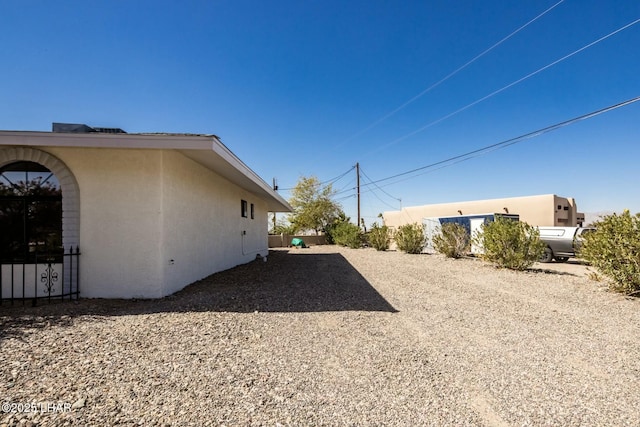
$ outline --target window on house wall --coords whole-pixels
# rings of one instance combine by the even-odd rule
[[[241,200],[241,216],[246,218],[248,216],[248,212],[247,201],[245,200]]]
[[[36,256],[52,256],[62,252],[62,197],[60,185],[53,173],[45,167],[35,162],[20,161],[6,165],[0,169],[0,259],[25,262],[33,262]]]
[[[254,205],[252,202],[250,206],[250,211],[251,219],[254,219]]]

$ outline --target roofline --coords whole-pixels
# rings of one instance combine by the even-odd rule
[[[215,135],[163,134],[141,134],[71,133],[35,131],[0,131],[0,146],[68,147],[73,148],[107,148],[130,149],[158,149],[175,150],[219,174],[243,188],[256,194],[267,197],[269,211],[288,212],[293,210],[289,203],[243,162]],[[220,171],[212,168],[212,164],[217,161],[216,156],[221,159],[240,175],[229,171]]]
[[[99,133],[72,133],[37,131],[0,131],[0,138],[9,137],[17,139],[12,145],[69,147],[102,148],[125,148],[176,149],[182,148],[189,149],[206,149],[208,144],[214,138],[219,142],[218,138],[214,136],[166,134],[131,134],[127,133],[121,134]],[[0,145],[10,145],[1,141]],[[173,145],[179,142],[179,146]]]
[[[418,209],[426,207],[450,205],[458,205],[475,203],[482,202],[486,202],[507,201],[519,199],[527,199],[549,197],[557,197],[567,199],[575,199],[571,197],[558,196],[557,194],[551,193],[545,193],[547,194],[542,194],[523,196],[518,196],[498,198],[484,199],[480,199],[460,201],[446,202],[427,204],[416,205],[403,207],[399,210],[389,211],[382,212],[387,213],[398,212],[411,209]]]

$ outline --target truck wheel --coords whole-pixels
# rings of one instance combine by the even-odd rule
[[[551,262],[553,258],[553,254],[552,250],[548,247],[546,247],[542,256],[540,257],[539,262],[543,263],[547,263]]]
[[[568,261],[569,257],[555,257],[556,262],[563,263]]]

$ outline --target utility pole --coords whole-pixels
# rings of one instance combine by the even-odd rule
[[[275,234],[276,226],[276,222],[277,224],[276,217],[276,213],[274,210],[273,215],[273,231]],[[277,192],[278,188],[277,182],[275,176],[273,179],[273,190]]]
[[[356,165],[357,183],[357,225],[360,229],[361,225],[361,220],[360,215],[361,217],[360,210],[360,179],[359,164],[357,161]]]

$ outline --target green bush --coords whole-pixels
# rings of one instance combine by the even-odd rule
[[[446,223],[441,226],[441,232],[433,237],[433,244],[436,251],[450,258],[459,258],[467,253],[470,248],[470,237],[465,227],[457,223]]]
[[[327,224],[325,226],[322,231],[324,232],[325,238],[327,244],[336,244],[334,237],[335,232],[338,226],[341,224],[350,222],[350,218],[345,215],[344,212],[340,212],[339,215]]]
[[[354,249],[361,248],[363,241],[363,235],[361,229],[357,226],[348,222],[343,222],[336,224],[335,228],[333,228],[332,233],[333,242],[338,245],[347,246]]]
[[[482,226],[482,232],[474,236],[474,242],[483,248],[482,258],[501,267],[516,270],[525,270],[533,265],[543,254],[546,244],[540,240],[538,228],[532,227],[525,222],[515,221],[504,218],[498,218],[493,222],[487,223]]]
[[[404,225],[399,227],[394,234],[394,239],[398,249],[410,254],[416,254],[421,253],[426,242],[426,239],[424,231],[424,226],[420,224],[415,223]]]
[[[385,251],[389,248],[390,244],[390,230],[386,225],[378,226],[377,223],[374,223],[371,228],[368,234],[368,241],[370,245],[379,251]]]
[[[584,240],[579,255],[597,269],[606,277],[611,280],[610,289],[627,294],[640,294],[640,212],[632,216],[626,209],[621,215],[614,214],[606,216],[594,223],[595,231],[583,235]]]

